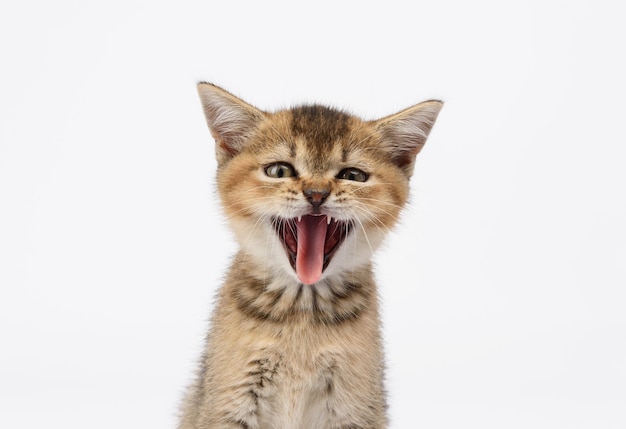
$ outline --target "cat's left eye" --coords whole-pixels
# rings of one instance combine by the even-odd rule
[[[264,167],[265,174],[269,177],[276,178],[280,178],[295,177],[297,174],[294,167],[288,163],[282,162],[277,162]]]
[[[341,170],[337,176],[338,179],[347,180],[361,182],[365,182],[370,177],[367,173],[359,169],[355,168],[348,168]]]

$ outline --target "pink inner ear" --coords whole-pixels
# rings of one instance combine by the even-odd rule
[[[417,146],[409,148],[406,150],[398,150],[394,157],[394,161],[398,167],[402,168],[413,163],[416,156],[423,145],[419,144]]]

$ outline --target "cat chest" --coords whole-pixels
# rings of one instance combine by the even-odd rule
[[[248,373],[252,378],[248,381],[254,388],[253,392],[257,406],[256,412],[259,428],[275,428],[275,422],[281,422],[280,429],[299,429],[331,427],[337,415],[342,415],[347,412],[339,407],[348,406],[349,401],[345,394],[347,382],[354,365],[359,366],[349,351],[337,346],[337,342],[330,346],[312,338],[308,333],[295,338],[291,337],[274,338],[272,342],[264,341],[256,345],[254,354],[251,358],[252,365],[248,365]]]
[[[273,422],[280,421],[283,429],[300,429],[328,427],[332,419],[333,408],[331,404],[335,402],[334,387],[338,380],[337,354],[320,354],[310,362],[299,362],[297,358],[280,355],[270,365],[269,360],[265,365],[272,368],[270,374],[266,369],[258,397],[258,420],[260,428],[273,428]]]

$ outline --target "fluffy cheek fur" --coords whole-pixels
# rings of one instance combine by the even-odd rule
[[[349,267],[355,269],[369,262],[374,252],[378,249],[390,230],[397,223],[401,207],[405,204],[408,193],[408,187],[400,185],[407,180],[395,174],[388,174],[391,178],[384,174],[372,179],[375,184],[363,188],[357,193],[359,197],[355,197],[346,204],[352,207],[352,211],[356,220],[354,230],[349,238],[339,250],[328,270],[328,275],[333,275],[343,267]],[[399,185],[395,186],[382,185],[388,183],[393,180]]]
[[[259,277],[268,277],[283,273],[290,274],[291,268],[283,250],[281,243],[271,224],[271,218],[278,208],[280,202],[273,194],[272,189],[268,189],[261,176],[261,168],[254,158],[242,154],[224,166],[220,167],[217,178],[218,189],[226,215],[238,242],[247,255],[252,258],[252,263],[257,262]]]

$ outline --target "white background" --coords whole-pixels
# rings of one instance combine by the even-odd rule
[[[4,1],[0,12],[0,428],[174,428],[179,399],[195,368],[216,289],[235,247],[215,199],[213,146],[194,87],[198,79],[215,82],[259,107],[270,110],[306,101],[335,105],[371,119],[433,97],[447,102],[419,160],[413,183],[412,204],[376,261],[383,302],[392,428],[626,428],[626,168],[624,22],[619,1],[574,1],[286,2],[197,1]]]

